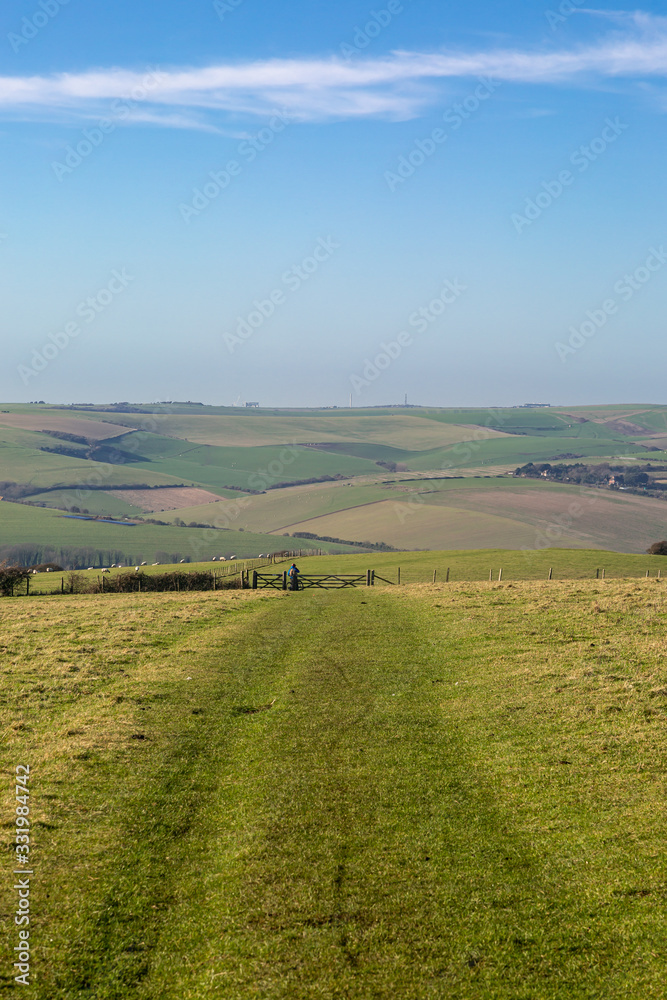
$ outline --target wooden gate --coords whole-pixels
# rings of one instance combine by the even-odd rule
[[[373,586],[375,581],[375,571],[369,569],[363,574],[298,574],[299,590],[312,588],[329,589],[342,589],[348,587]],[[271,588],[281,590],[288,590],[288,571],[276,574],[266,574],[253,571],[252,578],[252,589]]]

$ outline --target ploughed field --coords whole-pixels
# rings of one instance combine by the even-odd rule
[[[265,592],[2,599],[0,626],[0,707],[6,871],[2,889],[1,988],[12,990],[17,892],[13,887],[17,765],[29,766],[31,995],[40,1000],[253,997],[287,1000],[394,998],[496,1000],[664,997],[665,893],[667,669],[664,664],[666,594],[663,580],[627,580],[422,584],[338,592]]]

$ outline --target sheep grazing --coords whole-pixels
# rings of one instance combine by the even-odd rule
[[[110,573],[110,569],[108,568],[102,568],[101,571],[102,574],[105,574]]]
[[[151,565],[155,566],[159,566],[160,564],[159,562],[155,562]]]
[[[140,570],[140,566],[135,566],[135,573],[138,573]]]
[[[141,562],[141,564],[140,564],[142,567],[147,565],[147,562]]]
[[[88,571],[93,571],[94,569],[94,567],[88,567]]]
[[[226,561],[226,557],[222,556],[220,556],[219,559],[219,561]]]

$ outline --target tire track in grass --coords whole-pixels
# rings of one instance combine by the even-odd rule
[[[643,897],[611,904],[571,861],[586,849],[568,829],[570,788],[525,801],[515,791],[531,772],[531,754],[546,737],[524,725],[518,743],[506,715],[516,704],[516,688],[503,692],[497,649],[512,656],[512,641],[524,657],[548,640],[550,657],[559,639],[550,638],[554,623],[527,592],[519,600],[521,621],[532,607],[531,631],[525,632],[507,607],[472,587],[451,593],[451,607],[436,614],[426,598],[399,591],[309,592],[248,600],[245,615],[230,626],[207,625],[196,642],[197,675],[186,696],[205,706],[204,716],[193,716],[182,685],[168,682],[131,782],[132,800],[121,796],[117,818],[118,848],[96,872],[102,884],[83,893],[80,919],[50,981],[35,994],[41,1000],[163,1000],[248,1000],[591,1000],[662,995],[636,986],[655,982],[639,970],[641,948],[651,944],[631,920]],[[454,687],[463,670],[476,672],[475,703],[466,715]],[[564,818],[562,839],[550,840],[539,831],[555,816]],[[124,781],[122,766],[135,758],[117,756],[108,762],[108,780]],[[503,743],[496,742],[481,707],[488,702]],[[503,753],[505,771],[494,773],[494,756]],[[516,778],[508,793],[501,778],[509,773]],[[550,842],[559,850],[554,857],[543,850]]]
[[[273,618],[281,642],[266,651],[265,659],[283,658],[273,678],[278,699],[272,711],[238,718],[239,731],[218,807],[218,842],[210,844],[206,866],[216,877],[205,879],[172,923],[188,929],[179,945],[190,954],[201,953],[194,972],[173,983],[166,962],[157,963],[150,996],[261,998],[287,1000],[471,996],[522,998],[556,995],[532,991],[546,967],[542,949],[558,933],[557,892],[530,846],[517,831],[465,751],[468,734],[448,717],[441,693],[434,695],[434,677],[454,678],[457,663],[444,663],[426,640],[426,622],[397,594],[359,592],[305,594],[270,606],[263,633],[238,652],[238,669],[255,657]],[[561,972],[581,959],[575,948]],[[507,963],[513,966],[505,990],[502,985]],[[490,992],[475,992],[488,979]]]
[[[65,823],[71,842],[59,841],[59,858],[41,837],[41,873],[61,895],[77,900],[68,904],[65,918],[37,887],[39,949],[34,965],[34,996],[41,1000],[84,998],[107,1000],[153,995],[150,978],[154,956],[171,913],[198,875],[202,846],[202,823],[207,809],[218,794],[218,766],[231,755],[236,730],[230,708],[252,693],[256,664],[245,662],[236,668],[234,649],[248,635],[261,642],[263,617],[272,599],[243,600],[235,609],[231,599],[222,603],[220,611],[237,611],[230,622],[225,615],[219,626],[215,620],[215,599],[206,602],[214,614],[201,623],[201,638],[190,625],[181,636],[166,632],[167,646],[156,659],[164,658],[165,676],[153,672],[147,681],[138,668],[135,679],[143,694],[137,701],[150,704],[150,715],[141,715],[141,740],[117,740],[87,756],[78,784],[64,796],[70,807]],[[106,799],[112,806],[111,829],[85,822],[91,803]],[[193,647],[198,653],[191,684],[187,684],[181,664],[193,664]],[[272,620],[269,627],[275,645],[286,640],[277,634]],[[268,678],[260,677],[257,687],[264,687]],[[57,871],[62,884],[52,884]],[[166,943],[173,957],[173,942]],[[215,831],[203,828],[206,837]]]

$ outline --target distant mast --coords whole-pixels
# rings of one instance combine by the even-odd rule
[[[405,393],[405,397],[404,402],[405,407],[409,406],[408,405],[408,395],[409,394]]]
[[[349,402],[349,408],[352,408],[352,393],[350,393]]]

